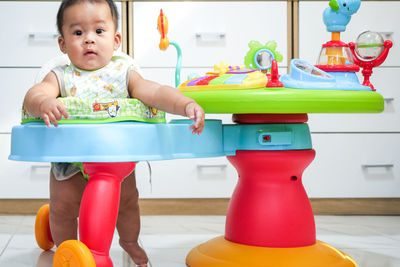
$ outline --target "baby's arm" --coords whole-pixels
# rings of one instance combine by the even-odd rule
[[[130,96],[140,100],[147,105],[171,113],[189,117],[189,118],[195,122],[190,128],[194,134],[196,133],[200,134],[204,127],[204,117],[205,117],[203,109],[192,99],[183,95],[181,92],[176,89],[169,86],[161,85],[155,82],[147,80],[141,77],[136,71],[132,70],[130,74],[129,85],[129,90]]]
[[[52,72],[46,75],[46,76],[41,83],[37,84],[27,91],[24,101],[24,106],[28,113],[33,116],[42,118],[49,128],[52,122],[55,127],[59,126],[58,125],[58,121],[64,116],[66,119],[69,116],[65,108],[61,102],[56,99],[60,94],[60,91],[56,75]]]

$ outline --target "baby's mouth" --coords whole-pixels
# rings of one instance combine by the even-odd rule
[[[83,54],[86,55],[94,55],[98,54],[93,51],[89,50],[90,51],[87,51]]]

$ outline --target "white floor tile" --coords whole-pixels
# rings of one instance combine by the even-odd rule
[[[317,239],[328,243],[352,256],[360,267],[400,267],[400,216],[316,216]],[[224,233],[225,216],[143,216],[142,221],[142,229],[140,239],[140,243],[147,253],[150,260],[150,267],[186,267],[185,262],[186,255],[194,247]],[[0,216],[0,267],[23,267],[27,266],[42,267],[52,267],[53,252],[44,252],[36,246],[34,235],[34,216]],[[110,252],[115,267],[135,267],[127,254],[119,246],[117,233],[115,233]]]
[[[368,235],[363,236],[341,235],[321,235],[317,236],[317,240],[318,239],[340,249],[344,250],[350,248],[356,248],[365,249],[378,248],[382,249],[391,248],[398,248],[400,252],[400,242],[391,239],[384,236]]]
[[[400,267],[400,249],[396,248],[390,249],[346,249],[346,253],[352,257],[357,263],[359,267]]]
[[[140,239],[143,246],[145,248],[163,249],[174,248],[180,249],[185,248],[191,248],[199,244],[221,235],[221,234],[217,235],[213,234],[183,234],[185,235],[178,234],[172,235],[174,234],[161,234],[157,235],[141,235]]]
[[[37,248],[35,237],[31,230],[31,233],[15,234],[9,243],[7,249],[18,249],[16,250],[23,249],[33,249]]]
[[[157,249],[149,248],[151,249],[146,249],[146,253],[147,253],[151,263],[153,267],[186,267],[185,260],[186,256],[190,250],[190,248],[171,248]]]
[[[12,234],[8,234],[0,233],[0,258],[2,253],[3,255],[3,253],[8,245],[8,244],[11,240],[12,236]]]
[[[40,253],[42,253],[42,250],[38,248],[7,248],[1,256],[0,259],[0,266],[2,267],[6,267],[10,266],[14,267],[36,267],[39,259]],[[49,267],[52,265],[41,265],[44,266]]]

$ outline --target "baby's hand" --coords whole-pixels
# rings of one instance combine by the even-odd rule
[[[47,98],[42,102],[41,102],[39,110],[40,110],[40,115],[48,127],[50,127],[52,122],[55,127],[59,126],[58,125],[58,121],[62,118],[63,115],[67,120],[69,116],[65,108],[61,102],[57,99],[53,98]]]
[[[204,121],[205,115],[203,110],[201,106],[200,106],[195,102],[190,102],[190,103],[186,105],[185,109],[186,115],[190,119],[194,121],[194,124],[190,126],[190,130],[191,129],[193,134],[198,134],[199,136],[204,127]]]

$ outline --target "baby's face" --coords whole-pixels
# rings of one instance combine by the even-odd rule
[[[64,23],[62,28],[63,36],[59,38],[59,45],[62,52],[67,54],[72,63],[79,68],[86,70],[95,70],[104,67],[110,61],[114,51],[118,48],[121,42],[121,34],[115,31],[115,27],[109,6],[106,2],[81,2],[67,8],[64,13]]]

